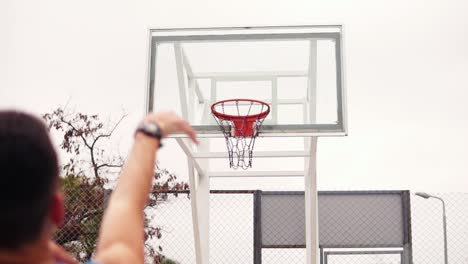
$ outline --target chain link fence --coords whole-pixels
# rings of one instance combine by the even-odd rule
[[[261,262],[254,262],[255,256],[255,234],[254,205],[255,191],[242,191],[230,192],[218,191],[211,194],[210,199],[210,263],[221,264],[253,263],[254,264],[305,263],[306,258],[305,249],[300,246],[285,248],[261,248]],[[192,221],[191,204],[188,192],[184,192],[176,196],[169,195],[167,200],[152,208],[147,208],[148,225],[160,228],[161,237],[155,236],[147,241],[147,245],[160,249],[163,255],[180,263],[188,264],[195,263],[195,252]],[[411,220],[412,264],[444,264],[443,214],[442,204],[438,199],[424,199],[415,195],[411,195]],[[435,194],[444,200],[446,205],[447,225],[448,263],[453,264],[468,264],[468,194],[459,193]],[[353,248],[323,248],[321,261],[325,264],[390,264],[405,263],[402,259],[402,248],[383,248],[355,247]],[[70,247],[78,247],[83,257],[88,257],[93,251],[98,222],[91,219],[83,225],[77,225],[75,221],[68,221],[76,225],[65,225],[59,233],[60,241]],[[335,239],[346,241],[349,232],[343,230],[335,233]],[[356,221],[356,219],[326,219],[330,221]],[[386,204],[379,204],[380,211],[385,212]],[[286,216],[291,212],[284,211],[279,213]],[[342,207],[335,210],[349,210],[349,208]],[[281,230],[277,230],[279,235],[284,235]],[[295,223],[284,223],[285,227]],[[382,217],[381,221],[389,221]],[[291,203],[291,207],[297,206]]]

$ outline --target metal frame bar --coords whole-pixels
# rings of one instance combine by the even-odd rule
[[[331,244],[329,245],[319,245],[319,247],[327,248],[346,249],[357,249],[378,248],[401,248],[402,246],[403,245],[393,244],[376,244],[372,246],[361,245],[353,246],[349,246],[335,245]],[[262,248],[271,248],[269,249],[278,248],[306,248],[306,246],[304,245],[296,244],[298,245],[262,245]]]
[[[181,103],[182,117],[187,120],[189,120],[188,111],[188,107],[186,87],[184,75],[182,48],[181,49],[180,43],[176,43],[175,45],[174,43],[174,49],[176,66],[178,83],[179,89],[179,98]]]
[[[372,255],[393,254],[398,254],[402,253],[402,250],[373,250],[371,251],[326,251],[323,253],[330,255]]]
[[[259,30],[280,29],[291,30],[295,29],[314,28],[334,28],[340,30],[344,25],[337,23],[335,24],[321,24],[309,25],[309,24],[285,26],[281,25],[266,25],[244,26],[217,27],[185,27],[163,28],[150,28],[150,32],[160,32],[183,31],[208,31],[231,30]]]
[[[277,99],[275,104],[273,101],[275,100],[269,99],[265,99],[259,98],[258,100],[268,103],[272,104],[281,105],[300,105],[304,104],[304,99],[300,98],[302,99]],[[235,81],[224,81],[214,80],[217,82],[237,82]],[[249,105],[249,103],[244,103],[240,102],[239,105]],[[265,82],[272,82],[272,80],[268,79],[265,80]],[[237,81],[241,82],[244,80],[239,80]]]
[[[380,251],[378,250],[375,250],[371,251],[325,251],[323,254],[324,261],[323,262],[324,264],[328,264],[328,258],[331,254],[331,256],[336,255],[336,256],[343,255],[399,255],[400,257],[400,263],[404,264],[403,263],[403,250],[384,250]]]
[[[305,190],[304,194],[305,204],[305,220],[306,254],[306,264],[317,264],[318,262],[319,239],[318,214],[318,199],[317,182],[316,165],[317,137],[310,138],[310,156],[307,161],[304,179]]]
[[[305,160],[304,167],[305,174],[304,178],[305,192],[304,190],[305,222],[306,254],[306,264],[317,264],[318,260],[319,241],[318,214],[318,198],[316,166],[317,137],[312,137],[304,141],[304,148],[308,148],[310,152],[310,156]],[[317,70],[317,44],[316,40],[310,40],[309,53],[307,92],[309,100],[309,110],[304,112],[305,117],[307,115],[310,122],[314,124],[316,120],[317,104],[317,80],[316,76]]]
[[[345,136],[348,134],[337,124],[326,124],[304,125],[271,125],[265,124],[262,126],[262,130],[258,137],[266,136],[267,137],[283,137],[286,135],[289,137],[303,137],[326,136]],[[194,129],[196,130],[199,137],[220,138],[225,136],[219,131],[219,127],[215,125],[210,126],[198,125],[193,125]],[[188,137],[184,134],[175,134],[170,137],[177,138],[185,138]]]
[[[410,191],[404,191],[402,194],[403,213],[403,217],[404,239],[405,239],[404,244],[403,260],[402,263],[407,264],[412,264],[413,262],[413,258],[412,237],[411,214],[411,195]]]
[[[307,77],[308,73],[305,71],[267,71],[263,72],[259,71],[257,72],[202,72],[193,74],[193,78],[198,79],[222,78],[247,78],[245,77],[268,79],[274,77]]]
[[[371,191],[363,190],[361,191],[318,191],[319,195],[350,195],[348,194],[357,195],[379,194],[395,194],[402,195],[407,191],[395,190],[385,190]],[[265,195],[302,195],[305,193],[302,191],[263,191],[262,194]]]
[[[208,176],[211,178],[231,178],[240,177],[238,178],[247,177],[304,177],[304,171],[300,170],[301,171],[212,171],[208,172]]]
[[[278,100],[278,79],[277,77],[273,77],[270,79],[271,89],[271,111],[270,111],[272,118],[271,117],[271,122],[276,123],[278,122],[278,108],[277,106],[279,105]]]
[[[201,233],[199,221],[199,202],[195,194],[191,201],[191,205],[192,221],[194,237],[194,243],[196,259],[196,263],[203,263],[202,248],[201,250],[202,241],[200,233]],[[195,179],[195,175],[192,161],[188,159],[188,168],[189,184],[191,191],[190,193],[196,194],[197,188],[197,184]]]
[[[210,82],[210,96],[209,105],[211,105],[215,103],[216,102],[217,94],[217,80],[213,79],[211,79]],[[211,124],[214,124],[210,126],[208,127],[216,127],[221,137],[222,136],[223,136],[218,126],[216,125],[215,124],[216,123],[213,118],[209,119]],[[211,108],[205,108],[209,113],[211,116]],[[197,132],[199,136],[200,134],[195,126],[194,127],[194,128]]]
[[[324,258],[324,251],[323,247],[322,247],[319,245],[320,262],[320,264],[323,264]]]
[[[335,47],[340,45],[339,55],[339,59],[341,67],[336,68],[341,70],[339,75],[340,79],[339,83],[337,80],[337,91],[337,97],[342,100],[339,100],[337,105],[342,108],[337,110],[339,115],[341,112],[341,124],[346,136],[348,132],[347,104],[347,96],[345,87],[346,81],[345,68],[346,70],[346,63],[344,53],[345,55],[345,44],[344,37],[345,33],[344,26],[341,26],[341,33],[339,38],[340,44],[336,43]]]
[[[285,40],[312,39],[320,40],[321,39],[338,39],[341,32],[315,32],[313,33],[272,33],[246,34],[228,34],[220,35],[222,34],[202,35],[193,34],[191,35],[167,35],[153,36],[153,39],[160,43],[167,42],[169,43],[182,41],[187,42],[194,41],[198,42],[207,41],[240,41],[238,40],[247,41],[252,40],[256,41]]]
[[[188,122],[190,123],[194,121],[196,112],[195,96],[197,96],[197,98],[199,98],[199,95],[196,95],[196,92],[197,82],[195,79],[191,78],[188,75],[188,109],[193,109],[189,111],[188,112]],[[200,105],[200,99],[197,100]]]
[[[192,151],[189,144],[183,141],[187,139],[176,138],[176,140],[187,156],[189,182],[191,194],[192,219],[194,235],[196,259],[197,263],[209,263],[209,204],[210,182],[209,177],[206,172],[208,169],[208,164],[206,162],[200,163],[193,158]],[[203,147],[203,141],[199,144]],[[194,169],[198,172],[196,176]]]
[[[157,43],[153,41],[151,31],[149,32],[148,55],[148,64],[146,76],[147,76],[147,84],[145,96],[145,113],[153,112],[154,96],[155,81],[156,65]]]
[[[202,168],[196,159],[194,158],[193,153],[190,149],[188,145],[184,142],[184,139],[180,138],[176,138],[176,140],[179,145],[186,155],[189,160],[193,162],[193,166],[200,175],[206,175],[206,171]]]
[[[253,153],[253,157],[256,158],[269,158],[290,157],[309,157],[310,153],[307,151],[257,151]],[[192,153],[193,158],[196,159],[214,159],[227,158],[229,157],[227,152],[194,152],[196,153]]]
[[[361,248],[396,248],[400,248],[403,246],[400,244],[376,244],[372,246],[344,246],[336,245],[330,244],[332,245],[322,245],[326,248],[341,248],[339,249],[348,248],[352,249]]]
[[[253,194],[257,191],[255,190],[247,190],[243,189],[245,190],[210,190],[210,194]],[[175,193],[182,194],[190,194],[190,190],[166,190],[168,191],[163,191],[159,193],[166,193],[171,194]]]
[[[261,264],[262,262],[262,240],[261,217],[261,207],[262,191],[258,190],[256,190],[253,195],[253,251],[253,264]]]
[[[209,223],[210,213],[209,215],[210,207],[210,201],[209,197],[210,193],[210,178],[206,175],[198,175],[198,187],[196,191],[196,198],[199,202],[198,208],[199,212],[198,217],[200,233],[200,247],[201,251],[200,254],[203,260],[201,263],[209,263],[209,239],[210,241],[209,231],[210,227]]]
[[[204,103],[205,100],[203,95],[199,87],[199,86],[198,82],[194,76],[194,74],[189,60],[183,48],[184,47],[181,47],[181,51],[183,64],[188,76],[189,82],[192,80],[195,82],[195,86],[194,89],[197,96],[198,102],[200,104]]]
[[[337,109],[338,107],[337,114],[337,123],[340,124],[345,132],[347,131],[346,124],[344,120],[345,116],[345,113],[343,113],[344,109],[344,87],[342,86],[343,82],[343,77],[344,79],[342,68],[342,55],[341,38],[341,34],[340,37],[334,40],[337,42],[335,43],[336,69],[336,73],[337,81],[336,79],[337,95]]]
[[[402,245],[386,244],[379,244],[381,245],[371,246],[349,246],[329,245],[325,246],[323,245],[319,245],[319,247],[329,248],[342,249],[359,249],[386,248],[400,248],[401,246]],[[305,245],[263,245],[262,248],[269,249],[275,249],[275,248],[279,249],[283,249],[292,248],[290,249],[297,248],[306,248]]]

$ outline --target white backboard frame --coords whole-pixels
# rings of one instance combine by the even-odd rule
[[[335,124],[265,124],[262,128],[259,136],[270,137],[286,137],[337,136],[347,136],[347,119],[344,65],[343,25],[312,25],[310,26],[232,27],[204,28],[182,28],[158,29],[154,28],[149,30],[149,47],[147,85],[145,92],[145,113],[153,112],[155,99],[159,95],[155,93],[156,67],[156,60],[158,45],[164,43],[173,43],[177,46],[181,42],[225,41],[272,40],[333,40],[335,44],[336,86],[337,104],[337,120]],[[212,73],[194,73],[184,59],[184,53],[180,52],[178,57],[176,51],[176,57],[183,66],[188,77],[189,94],[183,94],[182,97],[197,96],[200,103],[204,100],[197,86],[197,77],[210,77],[215,83],[219,78],[224,79],[246,78],[255,79],[265,79],[291,75],[301,75],[306,77],[313,78],[314,71],[296,72],[253,72],[241,73],[241,76],[231,76],[232,72],[225,75],[207,76]],[[214,123],[210,125],[193,125],[199,137],[205,138],[224,137],[218,126]],[[181,99],[181,103],[186,110],[189,106],[185,100]],[[189,120],[190,111],[185,110],[184,117]],[[187,137],[183,134],[175,134],[170,137]],[[180,76],[180,87],[184,81]]]

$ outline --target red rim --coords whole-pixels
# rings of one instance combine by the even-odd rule
[[[213,114],[220,119],[225,120],[230,120],[249,119],[260,119],[264,118],[269,114],[270,110],[270,105],[262,101],[251,99],[226,99],[228,100],[224,100],[216,102],[212,104],[211,109]],[[221,113],[215,110],[215,106],[223,103],[230,102],[237,102],[249,102],[258,103],[263,105],[267,107],[267,109],[261,113],[243,116],[241,115],[230,115],[222,113]]]

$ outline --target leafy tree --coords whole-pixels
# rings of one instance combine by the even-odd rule
[[[78,260],[85,261],[90,259],[95,249],[99,228],[107,199],[111,192],[107,187],[111,176],[116,175],[123,164],[123,158],[119,155],[105,149],[104,143],[108,143],[114,133],[126,116],[122,115],[118,121],[112,124],[104,124],[98,115],[90,115],[74,112],[68,112],[63,108],[58,108],[51,112],[44,114],[43,117],[51,130],[58,132],[62,138],[59,146],[69,157],[61,167],[62,175],[61,184],[66,196],[66,211],[64,224],[55,235],[56,241],[73,253]],[[188,190],[188,183],[178,181],[176,176],[165,169],[156,166],[153,187],[148,199],[147,209],[154,209],[159,203],[168,200],[168,191]],[[160,226],[150,226],[146,220],[145,234],[145,244],[149,258],[156,264],[169,263],[162,253],[162,246],[151,242],[153,238],[160,239],[162,235]]]
[[[90,259],[95,247],[100,224],[103,214],[103,210],[104,194],[105,190],[98,181],[93,181],[83,176],[69,174],[62,178],[61,185],[66,195],[65,200],[66,208],[64,225],[59,229],[55,235],[55,239],[59,244],[63,245],[75,255],[79,260],[84,261]]]
[[[179,263],[174,261],[170,259],[166,259],[160,264],[179,264]]]

